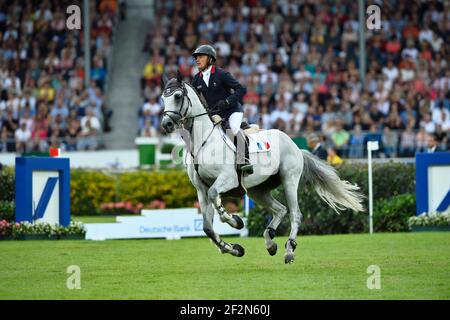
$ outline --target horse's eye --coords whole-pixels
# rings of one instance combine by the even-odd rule
[[[177,95],[176,93],[174,97],[176,101],[179,101],[181,98],[181,94],[177,93]]]

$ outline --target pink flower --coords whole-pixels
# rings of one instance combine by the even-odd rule
[[[149,208],[156,209],[162,209],[166,207],[165,203],[162,201],[158,199],[154,200],[148,205]]]
[[[114,204],[114,208],[119,209],[123,208],[124,207],[124,203],[122,202],[118,202]]]
[[[125,202],[125,209],[129,210],[129,211],[133,210],[133,204],[130,202]]]

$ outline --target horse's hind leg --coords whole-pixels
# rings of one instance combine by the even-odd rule
[[[271,190],[269,189],[255,187],[248,190],[248,195],[258,204],[269,209],[272,213],[273,217],[263,234],[265,239],[265,244],[268,251],[270,255],[275,255],[277,251],[277,245],[274,239],[276,230],[287,212],[287,208],[273,197],[271,194]]]
[[[299,175],[293,174],[282,176],[282,181],[285,193],[288,208],[289,208],[291,227],[289,238],[286,244],[285,259],[285,263],[290,263],[294,262],[295,256],[294,252],[297,246],[296,239],[302,216],[298,204],[298,193]]]

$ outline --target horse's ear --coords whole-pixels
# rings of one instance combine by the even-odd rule
[[[182,83],[183,77],[179,70],[177,70],[177,81],[178,83]]]
[[[167,83],[169,79],[168,78],[166,74],[164,72],[161,76],[161,80],[164,88]]]

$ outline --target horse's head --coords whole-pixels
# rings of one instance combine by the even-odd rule
[[[182,77],[180,73],[177,73],[177,77],[169,80],[165,74],[163,77],[164,91],[163,89],[162,99],[164,103],[164,108],[163,117],[161,123],[162,128],[168,133],[172,133],[175,129],[181,125],[186,118],[190,116],[191,110],[191,105],[184,82],[182,81]]]

